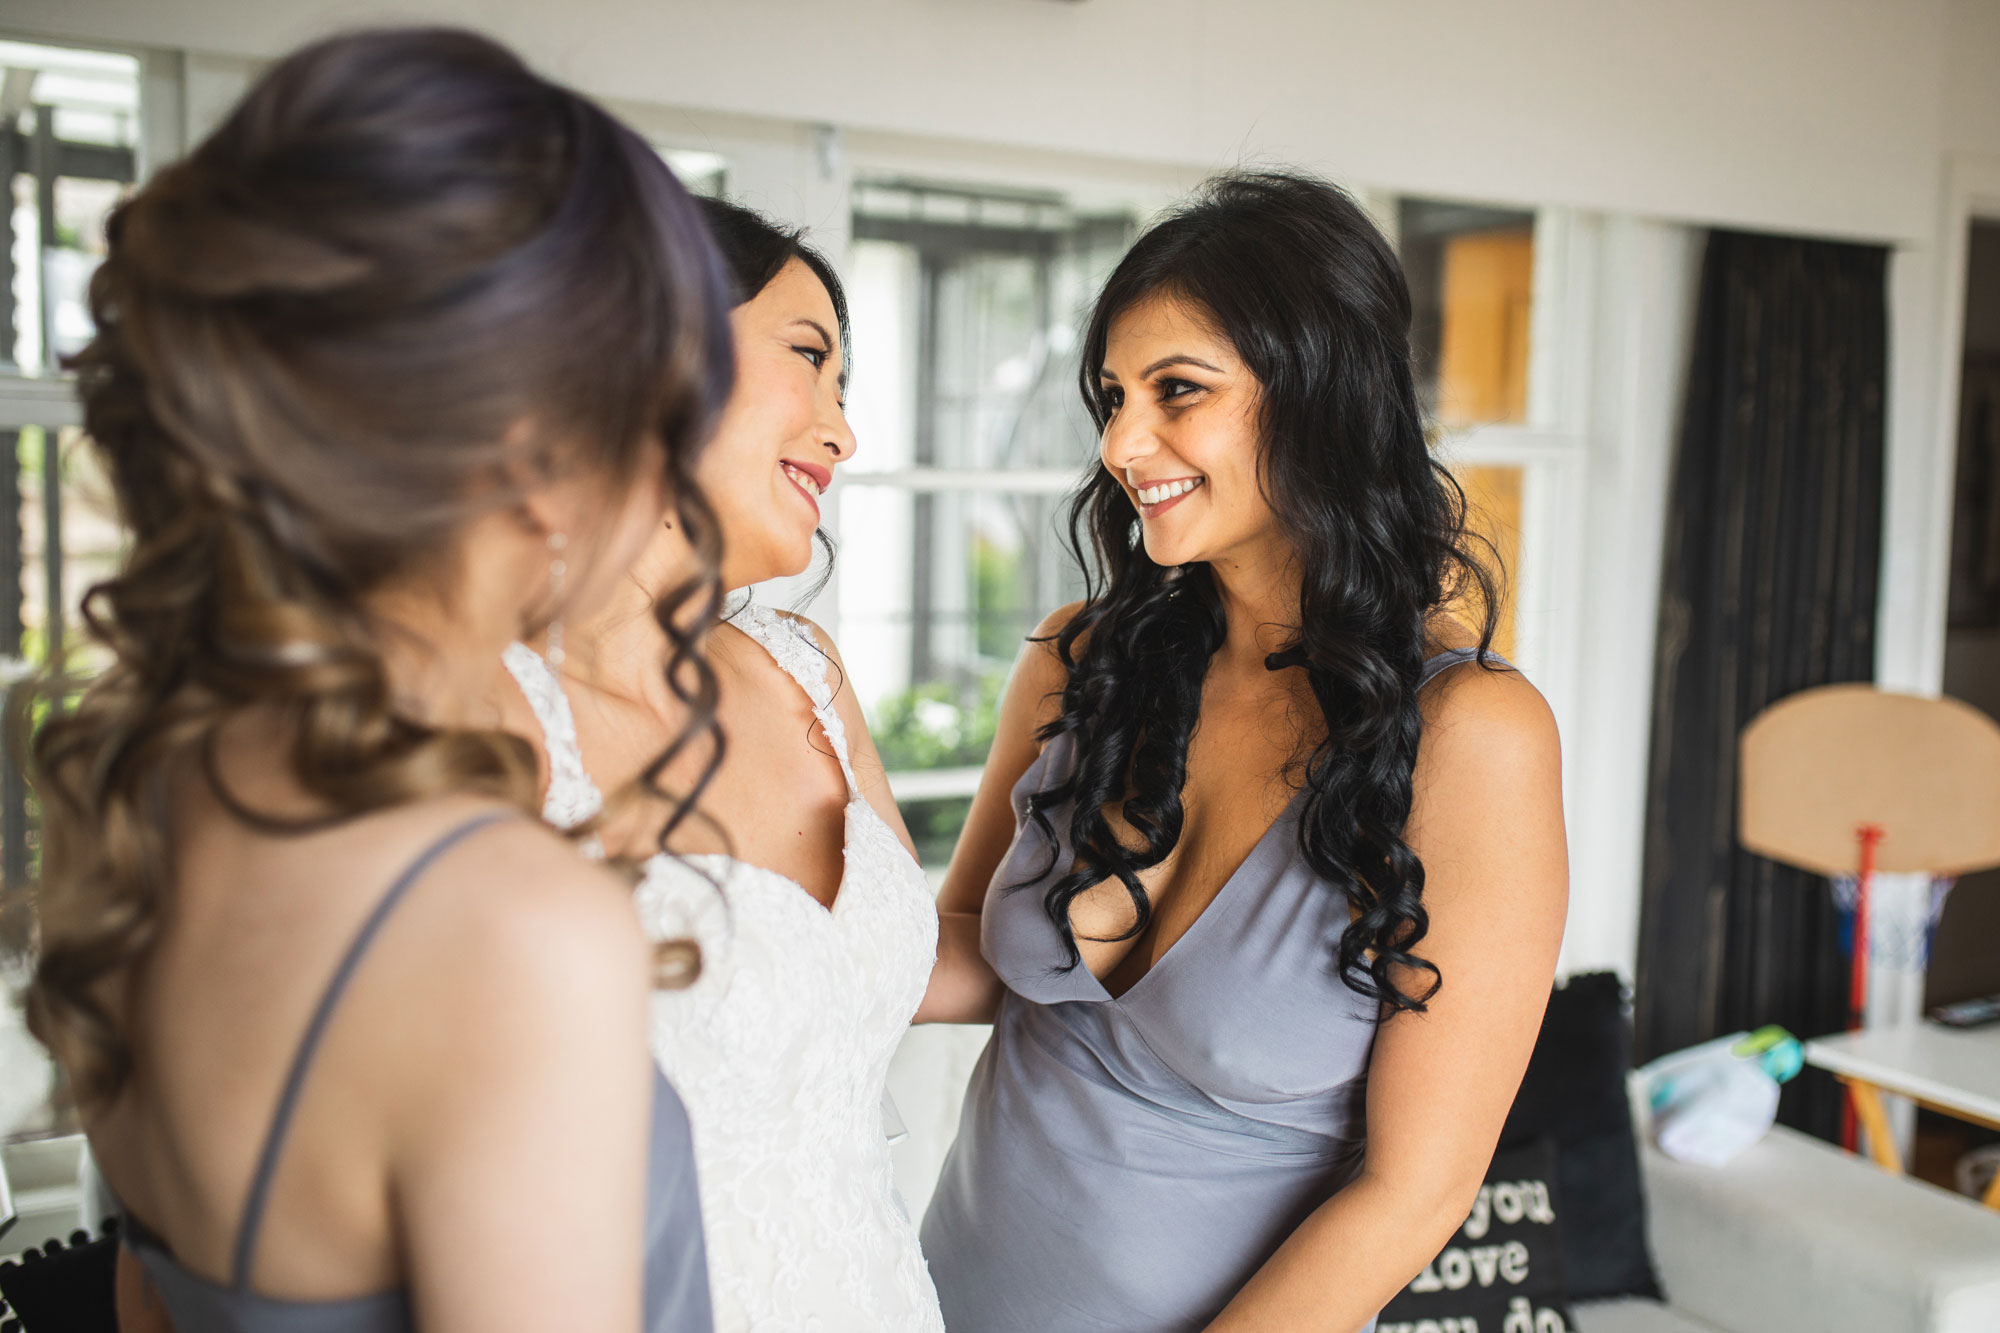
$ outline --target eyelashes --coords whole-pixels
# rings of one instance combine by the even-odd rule
[[[790,348],[805,359],[817,373],[827,366],[833,355],[832,349],[822,345],[794,345]],[[844,416],[848,406],[843,383],[841,396],[836,404]]]
[[[1162,404],[1170,407],[1193,395],[1207,390],[1207,386],[1183,379],[1168,377],[1155,381],[1158,399]],[[1125,403],[1125,390],[1113,383],[1100,384],[1100,391],[1103,401],[1111,414],[1115,414]]]

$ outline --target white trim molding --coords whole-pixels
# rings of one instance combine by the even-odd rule
[[[30,426],[57,428],[81,425],[82,415],[73,378],[66,376],[26,376],[0,373],[0,430],[14,430]]]
[[[1940,692],[1943,683],[1950,557],[1970,227],[1980,219],[2000,220],[2000,159],[1956,156],[1948,160],[1934,254],[1901,248],[1892,257],[1891,300],[1892,366],[1904,356],[1914,356],[1919,366],[1927,349],[1935,372],[1931,387],[1907,413],[1897,412],[1892,382],[1877,650],[1877,679],[1884,687],[1928,694]],[[1921,297],[1926,288],[1934,294],[1933,347],[1906,349],[1899,345],[1924,327]]]

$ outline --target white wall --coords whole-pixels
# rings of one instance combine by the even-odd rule
[[[1700,236],[1691,228],[1629,218],[1611,218],[1597,230],[1591,250],[1593,308],[1588,312],[1587,471],[1580,598],[1583,612],[1580,679],[1563,740],[1571,855],[1571,903],[1562,956],[1563,971],[1613,970],[1630,980],[1636,971],[1656,631],[1667,499],[1691,343],[1700,253]]]
[[[8,0],[4,22],[19,30],[265,57],[334,26],[372,18],[423,17],[474,24],[515,42],[555,73],[603,95],[870,128],[1208,166],[1262,154],[1307,161],[1378,187],[1788,229],[1929,240],[1941,130],[1948,27],[1961,7],[1970,28],[1977,7],[1938,0],[1697,0],[1635,6],[1592,0],[1435,0],[1422,4],[1317,0],[1085,0],[853,0],[831,5],[781,0]],[[1985,69],[1962,47],[1957,62]]]
[[[1951,153],[2000,157],[2000,70],[1995,69],[1995,53],[2000,51],[2000,5],[1990,0],[1951,0],[1948,9],[1943,115],[1944,148]]]

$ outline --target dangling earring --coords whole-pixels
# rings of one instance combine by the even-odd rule
[[[562,554],[567,547],[567,537],[563,532],[553,531],[548,535],[548,546],[551,553],[550,566],[551,597],[556,610],[547,627],[545,657],[550,667],[559,672],[565,659],[561,613],[567,566]]]

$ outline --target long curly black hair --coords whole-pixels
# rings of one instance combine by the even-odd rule
[[[1304,668],[1325,729],[1300,760],[1299,851],[1320,880],[1351,903],[1354,919],[1338,940],[1336,966],[1349,988],[1400,1010],[1422,1011],[1443,978],[1416,950],[1428,931],[1422,862],[1403,839],[1422,724],[1418,694],[1431,621],[1454,598],[1479,613],[1479,661],[1487,663],[1498,603],[1495,579],[1467,528],[1464,492],[1429,450],[1412,374],[1408,286],[1393,250],[1363,210],[1338,187],[1298,173],[1236,172],[1213,178],[1133,246],[1111,275],[1092,312],[1081,356],[1081,395],[1101,431],[1113,412],[1099,381],[1112,322],[1139,301],[1165,295],[1198,308],[1230,341],[1261,386],[1262,490],[1295,548],[1302,579],[1294,644],[1267,661],[1272,670]],[[1045,889],[1044,907],[1066,942],[1070,967],[1080,961],[1068,915],[1073,898],[1111,877],[1125,885],[1137,915],[1126,939],[1148,928],[1152,908],[1138,876],[1170,855],[1183,829],[1187,753],[1210,660],[1225,640],[1225,614],[1208,565],[1163,568],[1146,555],[1132,503],[1114,476],[1100,466],[1070,505],[1070,545],[1088,573],[1087,599],[1052,640],[1067,673],[1060,716],[1042,729],[1041,740],[1072,736],[1075,766],[1030,799],[1030,816],[1054,845],[1050,814],[1068,805],[1073,866]],[[1136,852],[1121,843],[1104,813],[1115,806],[1145,846]],[[1427,985],[1405,986],[1411,973],[1428,973]]]

